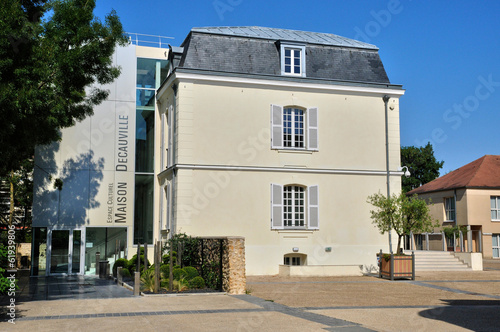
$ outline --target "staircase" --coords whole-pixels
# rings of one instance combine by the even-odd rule
[[[454,256],[452,252],[438,251],[427,251],[415,250],[415,272],[424,271],[472,271],[472,269],[466,264],[462,262]],[[411,254],[411,251],[406,250],[405,253],[407,254]]]

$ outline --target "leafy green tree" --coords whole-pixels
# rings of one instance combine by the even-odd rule
[[[445,161],[437,161],[434,155],[434,151],[432,146],[429,141],[425,147],[417,147],[413,146],[401,147],[401,164],[407,166],[412,175],[408,178],[404,177],[402,179],[402,188],[403,192],[407,192],[433,180],[439,177],[439,171],[442,167]]]
[[[127,40],[118,17],[114,11],[107,15],[104,23],[94,16],[95,0],[0,0],[0,120],[2,124],[0,128],[0,176],[4,176],[20,167],[22,161],[33,156],[35,145],[47,144],[60,139],[60,129],[72,126],[93,113],[93,108],[107,98],[109,91],[95,86],[111,83],[120,73],[119,68],[112,66],[112,56],[117,45],[125,45]]]
[[[369,196],[367,202],[373,205],[376,209],[370,211],[373,224],[378,228],[381,234],[394,230],[398,236],[397,253],[401,253],[401,241],[404,235],[410,235],[410,232],[416,233],[431,232],[434,228],[440,226],[437,220],[433,221],[429,213],[429,209],[424,199],[419,199],[416,195],[409,197],[402,192],[399,196],[395,194],[388,198],[379,193]]]
[[[33,167],[34,163],[32,158],[22,160],[19,168],[15,171],[10,173],[7,177],[0,177],[0,180],[8,187],[10,204],[7,205],[3,204],[0,205],[0,222],[5,225],[10,225],[15,224],[22,227],[16,233],[16,242],[31,242],[30,231],[32,218],[31,217],[31,208],[33,200]]]

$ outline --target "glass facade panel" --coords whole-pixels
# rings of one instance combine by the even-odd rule
[[[32,276],[46,276],[47,250],[47,228],[34,227],[33,230],[33,238],[32,261]]]
[[[136,175],[135,180],[135,200],[134,223],[134,244],[140,243],[142,244],[146,243],[151,244],[153,243],[153,195],[154,185],[153,176],[149,175]]]
[[[69,230],[53,230],[52,233],[51,250],[50,269],[50,273],[68,273],[68,269],[69,237]]]
[[[100,256],[100,260],[108,260],[111,269],[116,259],[126,257],[127,237],[127,228],[123,227],[87,227],[86,231],[85,266],[85,274],[95,274],[96,264],[96,253],[99,252]]]
[[[136,117],[136,165],[135,172],[154,173],[154,111],[144,110],[137,110]]]
[[[140,106],[149,107],[154,110],[155,100],[155,90],[141,89],[137,89],[136,92],[136,106]]]
[[[98,253],[103,256],[105,255],[106,237],[106,227],[87,227],[86,230],[85,253],[85,274],[95,274],[96,268],[96,253]]]
[[[166,78],[168,74],[169,66],[169,62],[166,60],[158,60],[154,59],[138,58],[137,61],[137,77],[136,88],[145,88],[154,89],[158,88],[161,84]]]
[[[139,88],[147,88],[156,89],[156,65],[157,59],[153,59],[137,58],[137,79],[136,86]]]
[[[81,230],[74,230],[73,233],[73,243],[72,264],[72,273],[76,273],[74,274],[80,273],[80,264],[81,244]]]

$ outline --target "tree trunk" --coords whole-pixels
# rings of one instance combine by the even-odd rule
[[[397,254],[401,254],[402,250],[401,249],[401,242],[402,236],[398,235],[398,241],[396,254],[397,252]]]
[[[13,222],[14,208],[14,185],[13,183],[14,173],[12,170],[11,174],[10,185],[10,204],[9,217],[9,221],[8,219],[9,226],[11,226]]]

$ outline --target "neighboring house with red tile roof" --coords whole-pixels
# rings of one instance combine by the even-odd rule
[[[481,158],[409,192],[408,195],[418,194],[419,197],[431,201],[430,210],[432,217],[440,222],[442,227],[434,231],[441,232],[443,227],[452,226],[465,226],[467,230],[463,235],[463,241],[457,240],[459,247],[468,252],[482,252],[484,258],[500,258],[500,155],[486,155]],[[417,245],[421,241],[428,241],[430,249],[442,250],[443,246],[439,244],[440,239],[426,236],[417,238]],[[448,241],[448,250],[453,250],[453,244]]]

